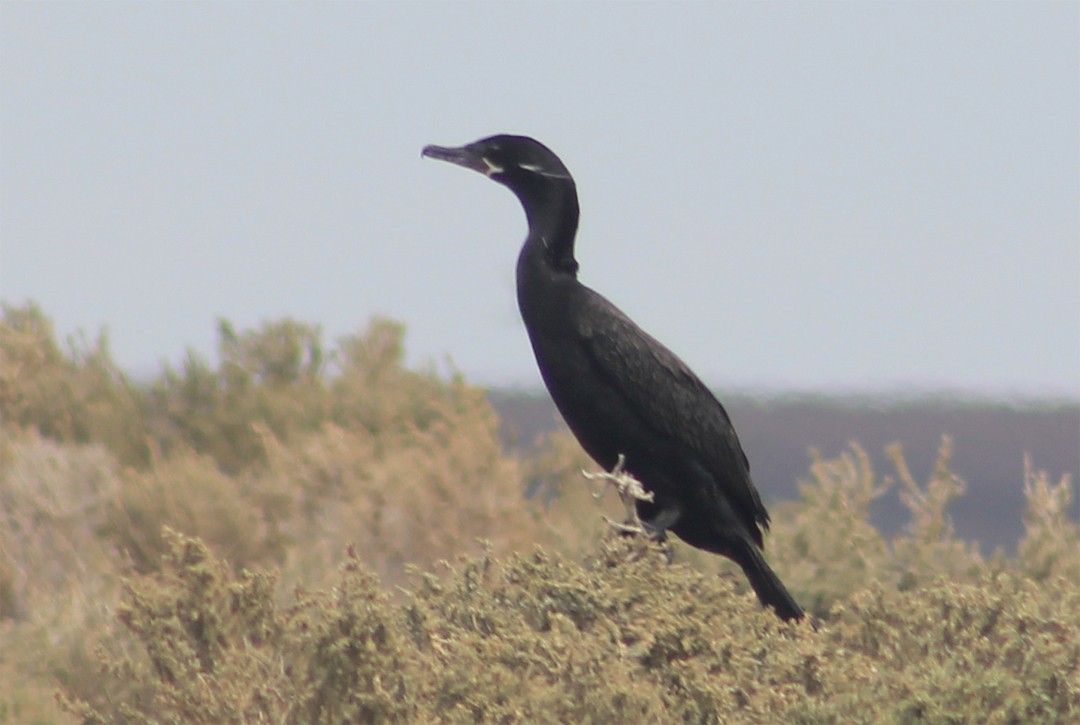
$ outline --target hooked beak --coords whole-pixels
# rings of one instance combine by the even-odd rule
[[[429,145],[423,148],[421,156],[449,162],[478,172],[490,177],[494,174],[503,172],[502,168],[494,164],[468,146],[455,148]]]

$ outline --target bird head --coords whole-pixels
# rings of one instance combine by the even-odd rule
[[[423,156],[456,164],[479,172],[519,193],[553,184],[573,184],[571,175],[560,159],[550,149],[530,137],[509,135],[496,135],[456,148],[431,145],[425,147],[422,152]]]
[[[498,135],[482,139],[462,147],[452,148],[429,145],[423,149],[422,156],[445,161],[474,170],[505,186],[515,193],[524,208],[530,231],[524,249],[540,251],[550,268],[563,273],[576,274],[579,265],[574,257],[574,242],[579,216],[576,188],[570,173],[560,159],[544,145],[527,136]]]

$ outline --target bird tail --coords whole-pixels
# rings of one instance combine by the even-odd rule
[[[763,605],[773,608],[778,616],[784,620],[801,620],[806,614],[765,560],[760,550],[750,541],[744,539],[739,548],[739,556],[733,557],[743,570],[756,594]]]

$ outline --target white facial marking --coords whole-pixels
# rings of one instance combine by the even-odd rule
[[[569,177],[563,174],[555,173],[546,170],[541,166],[537,164],[523,163],[518,167],[536,173],[547,178],[560,179],[568,179]]]
[[[488,158],[482,157],[487,169],[484,173],[489,177],[494,174],[501,173],[504,171],[503,167],[497,165],[492,163]]]

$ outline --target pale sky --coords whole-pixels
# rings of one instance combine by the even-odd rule
[[[556,151],[577,178],[583,216],[577,247],[582,276],[718,387],[858,391],[948,388],[979,393],[1080,396],[1080,8],[1077,2],[851,3],[426,3],[100,2],[72,4],[6,1],[0,6],[0,298],[11,305],[36,299],[64,334],[108,328],[114,355],[129,370],[151,374],[190,346],[212,357],[217,317],[243,328],[286,316],[323,325],[328,340],[358,331],[377,313],[404,321],[411,364],[453,362],[473,383],[541,385],[514,299],[514,264],[526,227],[514,196],[477,174],[419,157],[424,144],[459,145],[500,131],[533,135]]]

